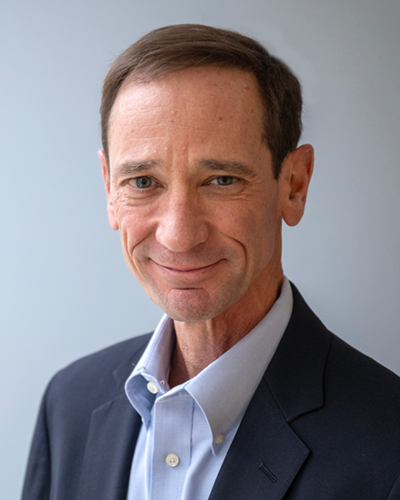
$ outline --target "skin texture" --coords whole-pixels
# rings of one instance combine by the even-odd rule
[[[109,148],[109,166],[103,152],[99,151],[108,201],[108,216],[111,227],[120,231],[123,252],[129,268],[151,298],[174,320],[177,337],[177,343],[172,359],[169,382],[171,387],[193,377],[247,334],[268,312],[279,295],[283,277],[281,262],[281,227],[283,218],[289,226],[297,224],[302,217],[313,166],[313,148],[308,145],[301,146],[285,158],[280,178],[274,179],[270,152],[262,136],[262,107],[255,80],[251,74],[237,70],[204,67],[174,73],[145,84],[126,81],[119,92],[110,117]]]

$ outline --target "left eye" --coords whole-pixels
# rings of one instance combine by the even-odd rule
[[[128,182],[132,184],[137,188],[142,189],[148,188],[152,186],[152,178],[148,176],[144,176],[140,177],[137,177],[133,179],[132,179]]]
[[[230,185],[234,183],[236,179],[234,177],[230,176],[218,176],[220,177],[216,177],[212,182],[217,184],[221,186],[226,186]]]

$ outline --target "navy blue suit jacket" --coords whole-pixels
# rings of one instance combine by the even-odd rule
[[[396,375],[354,349],[327,330],[306,304],[294,286],[294,309],[289,325],[269,366],[251,401],[212,490],[210,500],[325,500],[400,500],[400,380]],[[57,374],[50,383],[43,399],[33,440],[22,500],[126,500],[131,462],[142,420],[131,406],[124,393],[124,383],[144,350],[151,335],[145,335],[118,344],[75,362]]]

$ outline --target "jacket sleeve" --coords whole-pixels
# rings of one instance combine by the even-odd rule
[[[46,408],[47,390],[41,404],[32,442],[30,452],[26,473],[22,496],[22,500],[48,500],[50,497],[51,473],[51,465],[49,439],[47,425]]]

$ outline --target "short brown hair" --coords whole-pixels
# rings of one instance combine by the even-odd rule
[[[101,108],[102,144],[109,165],[108,142],[108,130],[111,111],[119,90],[127,77],[138,83],[147,82],[167,74],[195,67],[212,66],[246,71],[254,75],[257,81],[264,110],[264,138],[271,151],[275,178],[278,178],[282,163],[288,153],[295,149],[300,138],[302,127],[301,117],[302,105],[301,87],[297,78],[283,62],[270,54],[264,47],[254,40],[236,32],[202,25],[184,24],[163,27],[152,31],[141,38],[121,54],[113,63],[104,81]]]

